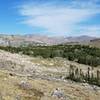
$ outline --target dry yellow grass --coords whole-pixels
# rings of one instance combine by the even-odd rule
[[[0,69],[0,100],[59,100],[51,96],[51,92],[52,93],[54,89],[59,88],[63,91],[64,94],[67,98],[67,100],[99,100],[100,96],[100,88],[98,87],[95,89],[91,86],[87,84],[79,83],[73,83],[70,81],[66,81],[66,82],[59,80],[61,81],[53,81],[51,77],[63,76],[67,74],[70,64],[72,64],[85,71],[87,71],[87,68],[88,66],[80,64],[73,62],[67,61],[66,59],[58,58],[51,59],[35,58],[29,57],[24,55],[12,54],[7,52],[1,51],[0,52],[0,61],[2,61],[0,64],[1,64],[3,68]],[[23,81],[27,82],[30,84],[31,88],[27,89],[28,88],[22,88],[19,84]],[[32,75],[36,78],[35,79],[33,79],[29,77],[26,76],[30,74]],[[15,65],[12,71],[12,63],[16,63],[16,67]],[[98,67],[94,69],[95,72],[98,68],[100,71],[100,68]],[[37,78],[36,77],[35,74],[40,76],[40,78]],[[34,72],[30,73],[32,69],[36,69],[32,71],[36,71],[33,73]],[[49,77],[49,75],[51,80],[46,80]],[[11,63],[7,63],[7,61],[13,62]],[[23,68],[26,71],[22,71]],[[44,79],[40,79],[43,78],[46,77],[44,81]]]
[[[19,86],[20,82],[23,80],[25,80],[25,77],[15,76],[10,76],[8,72],[7,74],[6,71],[0,71],[0,100],[16,100],[18,99],[16,98],[21,98],[17,100],[39,100],[40,100],[41,96],[43,96],[42,92],[37,90],[38,89],[36,89],[32,87],[32,89],[24,89]],[[29,80],[28,81],[31,85],[31,81]]]
[[[54,89],[59,87],[63,92],[66,97],[70,99],[67,100],[99,100],[100,96],[100,90],[96,90],[96,91],[92,89],[89,85],[86,87],[79,83],[72,83],[68,81],[68,82],[55,81],[51,81],[40,79],[31,79],[24,77],[14,75],[14,76],[9,75],[9,73],[5,71],[0,71],[0,100],[17,100],[16,98],[21,98],[19,99],[18,100],[58,100],[60,99],[56,99],[51,96],[51,93]],[[30,85],[31,83],[32,88],[26,89],[24,89],[21,87],[19,85],[22,80],[27,81]]]

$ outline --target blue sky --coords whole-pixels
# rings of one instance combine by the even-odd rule
[[[5,34],[37,34],[53,36],[72,36],[85,35],[96,36],[100,36],[100,0],[0,0],[0,33]]]

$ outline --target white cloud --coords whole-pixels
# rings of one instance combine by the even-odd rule
[[[27,4],[25,4],[21,6],[19,10],[21,15],[25,17],[26,17],[22,22],[33,27],[37,27],[45,29],[46,32],[49,33],[55,33],[57,35],[65,35],[66,33],[70,33],[74,31],[75,28],[79,28],[78,27],[77,23],[81,22],[93,16],[98,13],[100,13],[100,11],[96,8],[95,8],[92,6],[94,8],[92,9],[88,7],[83,9],[84,8],[75,8],[74,5],[76,5],[77,2],[73,2],[72,5],[68,6],[63,6],[65,7],[60,6],[56,6],[49,4],[51,5],[46,4],[42,5],[41,4],[37,5],[31,4],[33,3]],[[81,6],[83,7],[83,3]],[[79,1],[81,0],[77,0]],[[93,4],[92,2],[91,6],[92,4]],[[79,3],[80,5],[80,2]]]
[[[80,27],[80,34],[83,35],[93,36],[100,37],[100,26],[86,26],[84,27]]]
[[[87,8],[96,8],[100,7],[100,5],[97,3],[100,2],[99,0],[72,0],[71,4],[73,8],[74,7]]]

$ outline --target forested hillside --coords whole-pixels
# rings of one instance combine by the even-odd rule
[[[49,58],[60,57],[68,59],[68,60],[77,62],[83,64],[89,65],[95,67],[99,66],[100,64],[100,49],[98,48],[88,46],[80,45],[63,45],[47,46],[32,46],[30,45],[26,47],[11,47],[9,46],[5,47],[1,46],[0,49],[2,49],[8,51],[12,53],[18,53],[27,55],[35,57],[38,56],[42,56],[44,58]]]

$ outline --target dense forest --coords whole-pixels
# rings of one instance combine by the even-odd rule
[[[77,62],[83,64],[89,65],[94,67],[98,67],[96,66],[100,65],[100,49],[98,48],[88,46],[82,45],[62,45],[46,46],[32,46],[30,45],[26,47],[21,46],[19,47],[12,47],[8,46],[6,47],[0,46],[0,49],[14,53],[18,53],[27,55],[35,57],[38,56],[42,56],[44,58],[49,58],[60,57],[68,59],[68,60]]]

